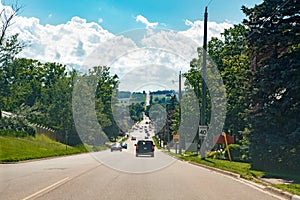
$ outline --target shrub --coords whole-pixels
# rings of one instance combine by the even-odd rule
[[[19,137],[24,137],[24,134],[34,136],[35,134],[35,129],[27,124],[25,120],[21,118],[15,117],[13,118],[4,118],[0,119],[0,130],[2,135],[7,135]]]
[[[232,144],[228,145],[228,146],[232,160],[237,161],[241,161],[242,159],[242,157],[241,146],[237,144]],[[228,160],[229,158],[228,153],[229,152],[225,151],[225,156]]]

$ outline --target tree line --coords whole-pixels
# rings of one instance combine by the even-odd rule
[[[78,135],[72,113],[73,109],[72,100],[72,92],[74,88],[75,80],[96,77],[97,79],[95,95],[95,109],[97,114],[97,118],[102,127],[101,134],[107,134],[108,137],[115,137],[119,135],[120,131],[116,123],[113,118],[111,105],[113,97],[118,86],[118,79],[117,75],[110,75],[109,67],[103,66],[96,66],[90,69],[88,73],[82,74],[75,70],[70,71],[66,70],[66,66],[55,62],[49,62],[43,63],[37,60],[17,57],[24,46],[18,39],[18,35],[9,36],[5,35],[5,30],[2,29],[2,35],[0,45],[0,111],[7,111],[13,113],[14,117],[7,118],[0,116],[0,129],[2,134],[6,134],[12,130],[33,135],[35,134],[32,124],[37,124],[54,129],[56,133],[55,138],[59,141],[67,143],[70,145],[75,145],[83,143]],[[15,14],[14,12],[12,16],[5,16],[10,20]],[[90,138],[92,142],[96,138]],[[25,135],[23,134],[14,134],[17,135]],[[101,140],[102,144],[105,141]]]
[[[249,152],[248,156],[253,168],[258,169],[299,173],[300,156],[300,77],[300,18],[299,14],[300,6],[296,1],[266,0],[253,8],[241,7],[247,18],[241,24],[237,24],[222,33],[223,39],[213,38],[208,44],[208,53],[221,74],[226,89],[227,109],[225,123],[223,131],[235,136],[237,143],[246,146]],[[189,81],[201,105],[202,83],[201,73],[202,63],[202,52],[199,48],[199,57],[191,61],[190,70],[184,75]],[[207,120],[211,112],[211,105],[209,104],[206,111]],[[207,103],[211,96],[207,94]]]

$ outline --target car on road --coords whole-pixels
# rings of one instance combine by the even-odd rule
[[[154,154],[155,146],[153,142],[154,141],[146,140],[138,140],[137,144],[135,144],[136,150],[136,157],[138,157],[140,155],[151,155],[149,156],[154,157]]]
[[[122,148],[127,149],[127,143],[123,142],[121,144]]]
[[[132,136],[131,139],[132,140],[136,140],[136,137]]]
[[[113,143],[110,148],[111,150],[111,152],[116,151],[122,151],[122,147],[120,143],[116,142],[117,143]]]

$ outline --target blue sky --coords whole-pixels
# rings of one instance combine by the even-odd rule
[[[18,0],[19,4],[23,6],[21,16],[30,17],[35,17],[39,19],[41,24],[49,24],[54,25],[66,23],[74,16],[78,16],[85,19],[89,22],[98,22],[104,28],[115,34],[135,28],[143,28],[146,26],[140,22],[136,22],[135,17],[141,15],[148,19],[151,22],[158,22],[158,27],[179,31],[186,29],[186,26],[184,22],[186,19],[191,21],[202,20],[205,7],[210,1],[208,9],[209,15],[209,21],[220,23],[227,21],[231,23],[239,23],[245,17],[241,10],[241,6],[244,5],[252,7],[256,4],[260,4],[263,0],[211,0],[126,0],[128,1],[122,0]],[[3,5],[10,5],[13,0],[2,0]]]
[[[260,4],[262,0],[178,0],[130,0],[126,1],[108,0],[0,0],[0,6],[9,5],[16,1],[22,8],[13,25],[9,27],[8,34],[18,34],[18,39],[26,44],[19,56],[38,60],[42,62],[58,62],[76,69],[86,70],[86,64],[91,58],[102,63],[89,63],[89,65],[108,65],[112,62],[111,58],[118,58],[112,69],[118,74],[126,73],[130,69],[142,65],[169,66],[177,70],[187,70],[190,61],[197,56],[197,48],[203,44],[203,21],[205,8],[208,4],[208,41],[213,37],[221,38],[221,34],[226,29],[230,28],[234,24],[241,23],[245,17],[241,10],[242,5],[252,7],[256,4]],[[101,47],[112,50],[103,49],[99,54],[100,58],[94,59],[93,52]],[[144,51],[145,47],[154,48],[156,52]],[[165,49],[166,53],[159,50]]]

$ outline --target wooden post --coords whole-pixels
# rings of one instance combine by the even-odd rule
[[[227,153],[228,151],[228,156],[230,160],[231,162],[232,160],[229,148],[228,146],[227,137],[226,133],[224,133],[224,137]]]

